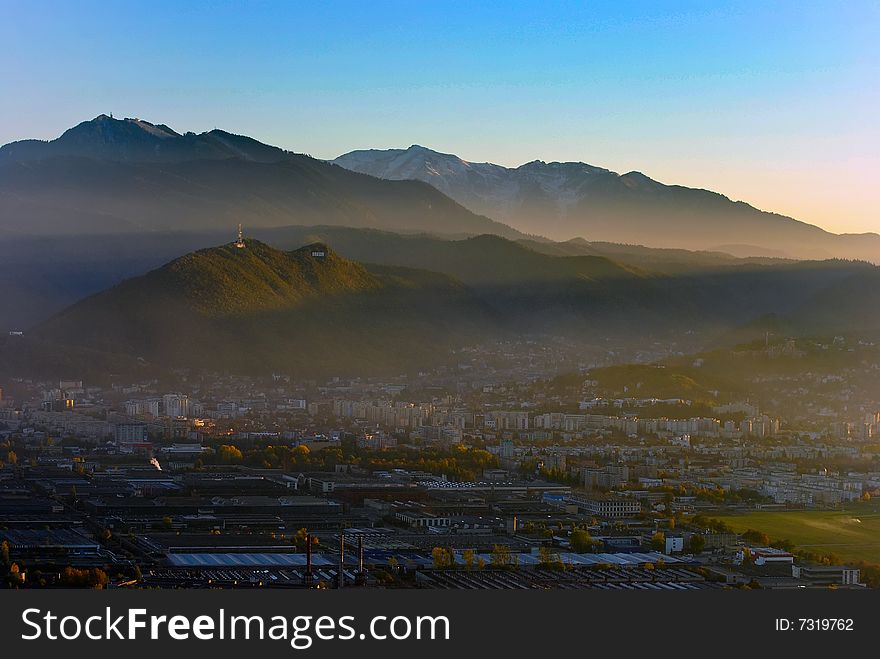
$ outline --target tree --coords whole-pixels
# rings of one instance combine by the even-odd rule
[[[25,580],[26,576],[24,572],[20,568],[18,564],[12,563],[9,569],[9,581],[12,586],[17,586],[23,584]]]
[[[588,531],[581,529],[575,529],[570,532],[569,542],[571,550],[576,553],[588,552],[592,550],[593,542],[592,538]]]
[[[742,534],[742,539],[758,546],[768,546],[771,541],[767,534],[753,529],[749,529]]]
[[[4,540],[0,545],[0,560],[4,565],[8,566],[10,563],[10,546],[8,541]]]
[[[452,567],[454,563],[454,557],[453,550],[449,548],[439,547],[434,547],[432,551],[433,564],[435,569],[444,569]]]
[[[226,463],[237,463],[243,460],[242,452],[236,446],[223,444],[218,449],[218,456],[221,462]]]
[[[467,570],[473,569],[475,563],[476,555],[473,549],[467,549],[462,552],[462,558],[464,562],[465,566]]]
[[[13,466],[17,465],[18,460],[17,455],[14,451],[11,450],[7,452],[6,461],[7,463]]]
[[[666,547],[665,540],[665,535],[662,531],[658,531],[654,533],[651,539],[651,548],[655,551],[664,552]]]
[[[704,537],[699,534],[695,534],[690,537],[688,545],[689,551],[694,554],[699,554],[704,550],[706,542]]]
[[[299,528],[292,538],[292,541],[299,551],[306,551],[309,534],[306,528]],[[312,536],[311,539],[312,547],[314,548],[319,544],[319,540],[317,536]]]
[[[72,587],[101,589],[109,584],[109,577],[101,568],[80,569],[69,566],[63,570],[61,577],[61,584],[67,587]]]
[[[171,529],[173,524],[173,519],[169,516],[165,516],[162,521],[165,528],[167,529]]]
[[[541,567],[553,569],[563,569],[564,567],[560,555],[551,548],[547,546],[541,546],[539,549],[539,557]]]
[[[494,545],[490,557],[490,564],[494,567],[502,567],[506,568],[515,566],[515,560],[510,548],[505,545]]]
[[[780,539],[772,542],[770,545],[773,548],[788,552],[793,552],[795,548],[794,544],[791,540],[787,539]]]

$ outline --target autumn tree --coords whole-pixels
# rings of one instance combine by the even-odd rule
[[[782,551],[789,552],[793,552],[795,548],[794,544],[791,540],[787,539],[779,539],[770,543],[771,547]]]
[[[80,569],[69,566],[63,570],[61,577],[61,584],[66,587],[102,589],[109,584],[109,577],[101,568]]]
[[[694,554],[699,554],[704,550],[706,542],[704,537],[699,534],[695,534],[690,537],[688,544],[689,551]]]
[[[593,541],[589,532],[584,529],[572,529],[569,539],[569,542],[571,550],[576,553],[582,553],[591,551],[593,546]]]
[[[771,541],[767,534],[753,529],[749,529],[742,534],[742,539],[758,546],[768,546]]]
[[[494,545],[490,557],[490,566],[497,567],[507,568],[516,566],[516,561],[510,548],[505,545]]]
[[[434,547],[432,550],[432,554],[433,564],[435,569],[446,569],[452,567],[454,563],[454,554],[452,549],[441,547]]]
[[[305,551],[308,543],[309,533],[306,528],[299,528],[292,538],[292,542],[296,547],[298,551]],[[313,549],[319,545],[319,540],[317,536],[313,535],[311,537],[311,543]]]
[[[217,453],[221,462],[226,463],[237,463],[243,460],[242,452],[236,446],[223,444],[219,447]]]
[[[563,569],[564,565],[558,552],[555,551],[550,547],[542,545],[539,549],[539,563],[541,567],[552,569]]]
[[[24,583],[25,579],[25,573],[21,569],[17,563],[12,563],[9,569],[9,574],[8,578],[9,582],[12,587],[16,587]]]
[[[651,548],[655,551],[661,552],[665,551],[665,535],[662,531],[658,531],[654,533],[651,539]]]

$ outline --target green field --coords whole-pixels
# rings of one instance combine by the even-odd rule
[[[845,560],[862,560],[880,563],[880,506],[873,502],[851,506],[844,510],[835,511],[758,512],[720,517],[726,523],[737,532],[753,529],[766,533],[773,540],[788,539],[801,549],[822,553],[833,553]]]

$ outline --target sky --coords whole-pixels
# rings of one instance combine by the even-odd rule
[[[0,143],[26,138],[52,139],[79,122],[103,113],[164,123],[181,132],[220,128],[315,157],[331,158],[354,149],[406,147],[415,143],[476,161],[515,166],[534,160],[582,161],[621,172],[637,170],[663,182],[705,188],[839,232],[880,231],[880,4],[877,0],[698,2],[460,2],[456,1],[358,2],[165,2],[0,0]]]

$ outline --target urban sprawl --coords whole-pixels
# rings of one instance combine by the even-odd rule
[[[158,380],[97,386],[81,381],[9,380],[0,395],[0,569],[8,586],[173,587],[577,588],[647,590],[822,587],[855,588],[877,585],[875,565],[807,550],[757,529],[736,529],[736,516],[753,511],[840,510],[867,503],[880,488],[879,403],[845,394],[847,405],[796,419],[780,418],[751,400],[727,401],[692,415],[692,400],[601,396],[587,374],[567,384],[551,377],[466,377],[471,368],[463,364],[458,372],[384,380],[297,381],[282,374],[263,379],[177,372],[172,386]],[[794,383],[789,396],[797,399],[802,383]]]

